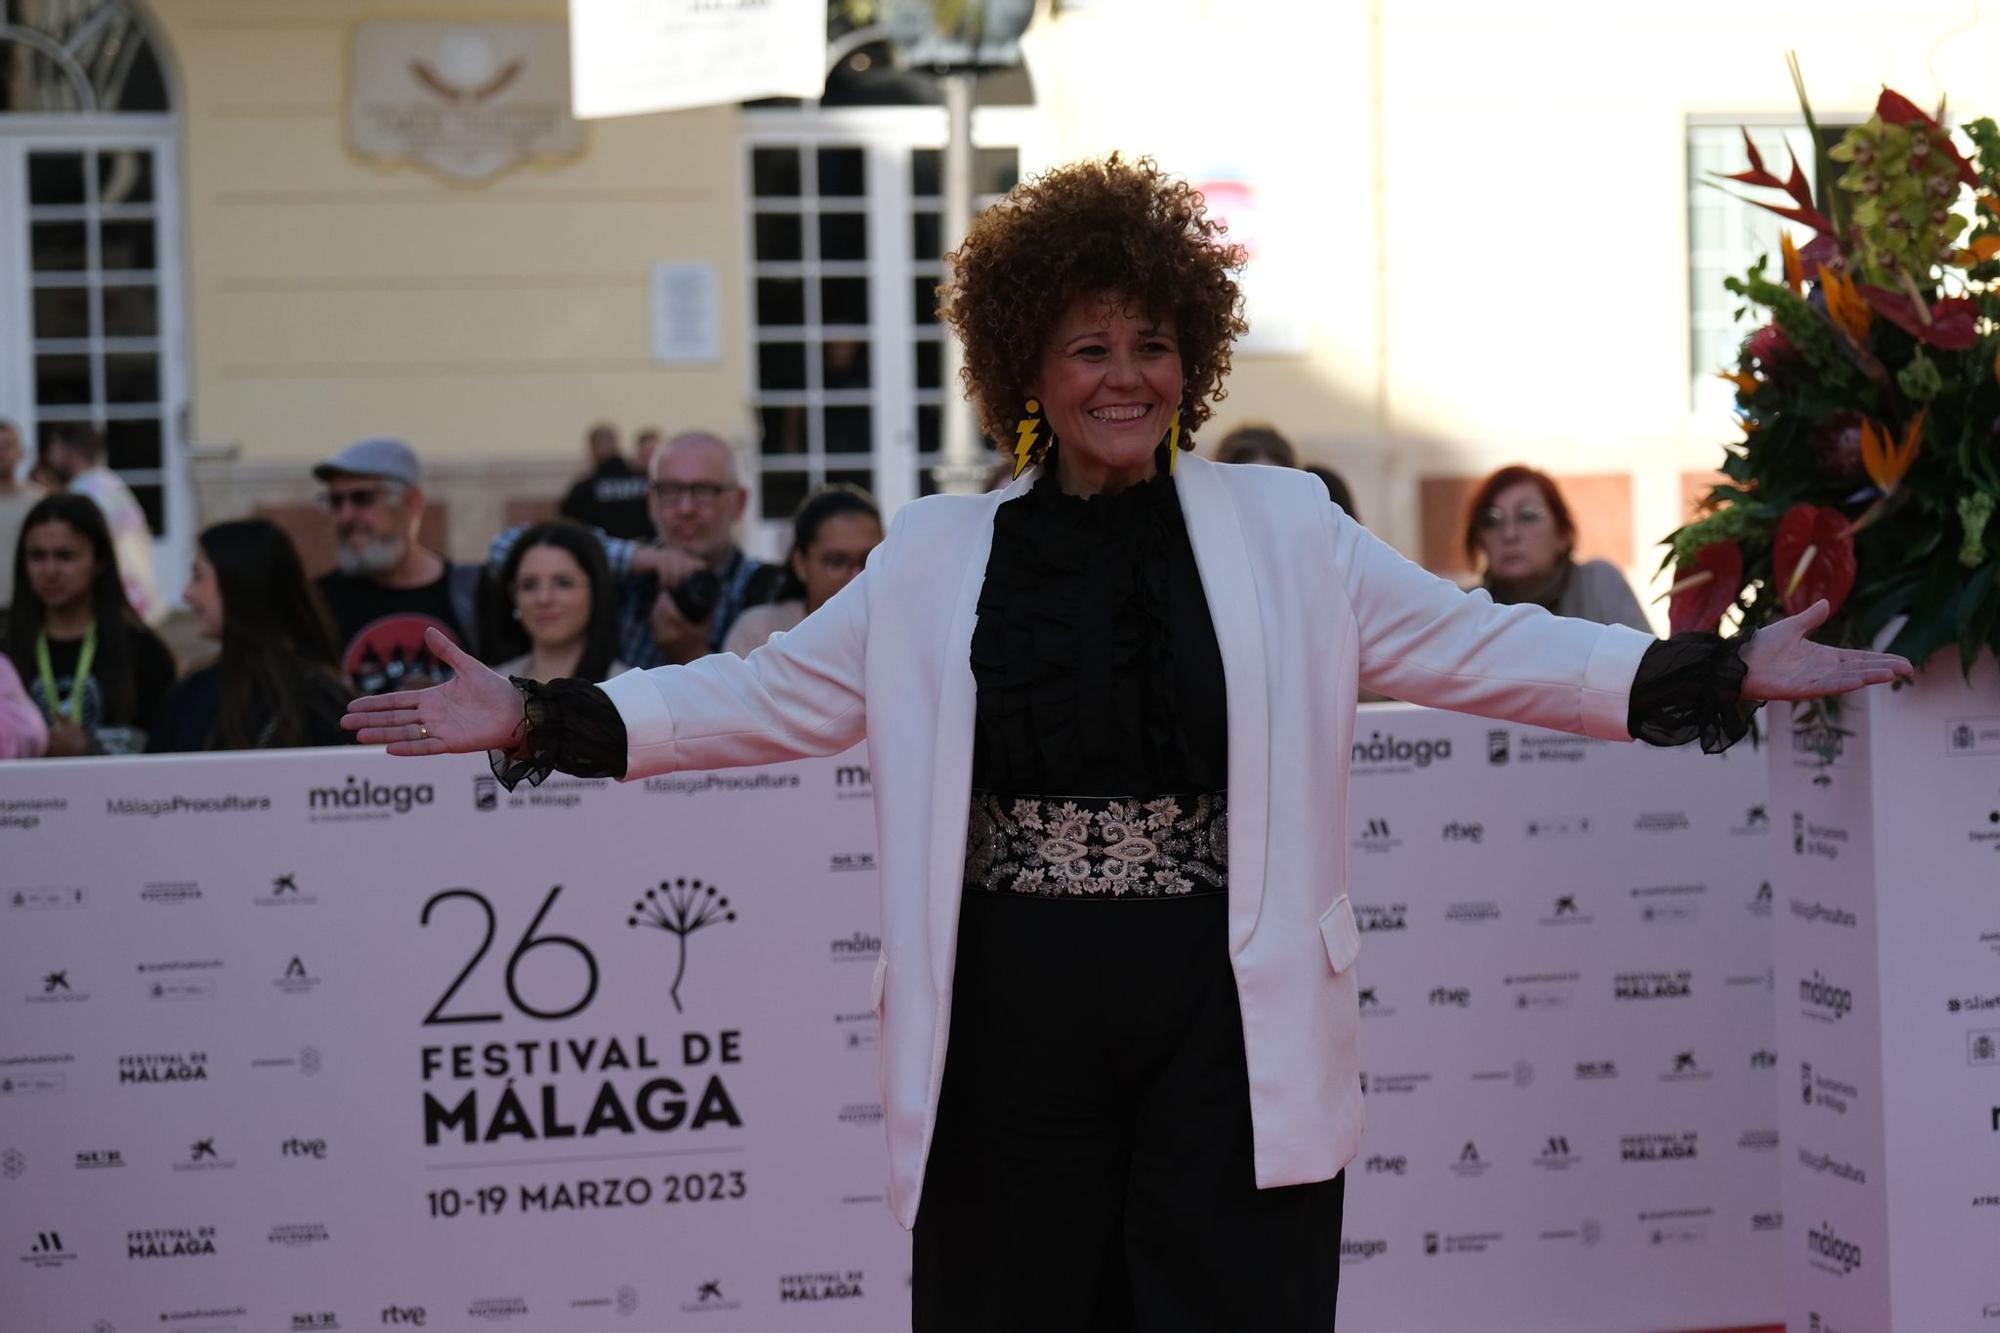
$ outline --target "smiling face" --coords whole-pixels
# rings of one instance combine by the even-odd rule
[[[534,646],[546,650],[567,647],[582,640],[589,624],[592,597],[588,574],[568,551],[556,546],[535,546],[524,553],[517,570],[514,586],[515,603],[523,629]]]
[[[1042,353],[1037,382],[1027,389],[1039,401],[1059,444],[1058,457],[1064,488],[1078,494],[1120,488],[1151,476],[1154,450],[1165,436],[1182,397],[1183,363],[1171,320],[1154,318],[1113,298],[1098,297],[1075,302],[1058,321]]]
[[[1496,493],[1492,505],[1476,516],[1479,543],[1484,553],[1488,570],[1493,579],[1510,583],[1538,579],[1552,574],[1567,553],[1572,539],[1560,530],[1549,503],[1537,482],[1523,479]]]

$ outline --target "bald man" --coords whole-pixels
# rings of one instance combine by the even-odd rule
[[[742,610],[772,600],[782,588],[783,566],[765,564],[739,550],[734,533],[748,503],[729,444],[711,431],[687,431],[669,438],[651,457],[648,481],[648,510],[660,540],[644,545],[599,534],[619,589],[620,660],[634,667],[680,664],[718,650]],[[489,550],[489,565],[497,574],[523,527],[502,533]]]

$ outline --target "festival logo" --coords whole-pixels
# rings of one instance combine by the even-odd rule
[[[1779,1144],[1779,1131],[1775,1128],[1756,1128],[1745,1130],[1739,1135],[1737,1146],[1739,1150],[1758,1153],[1775,1151]]]
[[[75,1151],[73,1161],[73,1170],[95,1170],[122,1169],[126,1164],[120,1149],[86,1149]]]
[[[1695,1160],[1698,1156],[1698,1134],[1695,1130],[1676,1133],[1652,1133],[1620,1136],[1620,1160],[1627,1163],[1650,1163]]]
[[[1644,924],[1682,923],[1694,920],[1698,914],[1698,898],[1705,894],[1707,886],[1702,883],[1672,883],[1638,886],[1628,890],[1628,897],[1638,905],[1638,918]]]
[[[851,873],[866,873],[876,871],[876,856],[871,850],[858,852],[832,853],[829,859],[829,872],[838,874]]]
[[[1681,1247],[1705,1244],[1707,1239],[1706,1219],[1712,1216],[1713,1208],[1695,1208],[1643,1211],[1637,1217],[1645,1231],[1648,1244],[1654,1247]]]
[[[1441,839],[1446,842],[1460,842],[1478,845],[1483,842],[1485,831],[1483,823],[1475,821],[1453,821],[1444,825],[1441,832]]]
[[[1810,1062],[1801,1062],[1801,1084],[1802,1100],[1805,1105],[1818,1107],[1839,1115],[1845,1115],[1852,1104],[1858,1100],[1858,1087],[1818,1072]]]
[[[18,1149],[10,1147],[0,1151],[0,1179],[10,1182],[19,1180],[27,1173],[27,1159],[25,1154]]]
[[[1591,830],[1590,816],[1578,814],[1557,814],[1539,816],[1529,819],[1525,826],[1525,832],[1530,839],[1543,840],[1555,840],[1571,839],[1587,836]]]
[[[1669,971],[1622,972],[1613,975],[1613,1001],[1648,1001],[1668,999],[1686,999],[1692,996],[1692,972],[1688,968]]]
[[[1472,999],[1471,988],[1462,986],[1442,986],[1433,987],[1428,996],[1429,1007],[1465,1010],[1470,1008]]]
[[[1358,1007],[1360,1015],[1363,1019],[1393,1017],[1397,1009],[1383,998],[1380,986],[1358,987]]]
[[[1856,913],[1834,906],[1830,906],[1820,901],[1789,897],[1788,904],[1791,915],[1810,924],[1821,924],[1851,929],[1858,925]]]
[[[384,1326],[425,1328],[428,1324],[428,1309],[423,1305],[406,1306],[392,1305],[383,1308],[379,1317],[379,1323]]]
[[[1363,1071],[1360,1076],[1360,1088],[1364,1096],[1393,1096],[1414,1094],[1432,1081],[1433,1075],[1428,1072],[1419,1072],[1388,1074],[1373,1074]]]
[[[341,1328],[336,1312],[330,1311],[292,1313],[290,1317],[289,1333],[334,1333]]]
[[[1681,810],[1643,811],[1634,818],[1633,828],[1639,832],[1653,834],[1669,834],[1689,831],[1691,826],[1688,814]]]
[[[1489,1232],[1445,1233],[1427,1230],[1424,1241],[1425,1254],[1447,1256],[1486,1253],[1502,1241],[1504,1233],[1496,1231]]]
[[[217,1232],[215,1227],[205,1225],[190,1227],[169,1227],[130,1231],[126,1233],[127,1259],[132,1260],[173,1260],[190,1258],[213,1257],[217,1252]]]
[[[305,1139],[293,1137],[285,1140],[280,1144],[279,1153],[280,1157],[286,1159],[304,1159],[316,1161],[326,1161],[329,1150],[327,1141],[322,1138]]]
[[[296,1053],[253,1057],[250,1063],[252,1069],[291,1069],[306,1077],[312,1077],[321,1072],[323,1065],[321,1051],[314,1045],[305,1045],[298,1048]]]
[[[621,1284],[609,1295],[602,1295],[572,1299],[567,1306],[573,1310],[612,1309],[622,1317],[628,1317],[637,1312],[640,1303],[638,1291],[633,1286]]]
[[[717,887],[697,879],[677,878],[647,890],[643,898],[634,904],[633,913],[627,920],[628,927],[657,929],[673,937],[675,942],[675,970],[669,993],[676,1013],[683,1012],[680,989],[686,973],[689,937],[705,928],[734,921],[737,917],[727,897],[721,895]]]
[[[15,829],[26,831],[40,827],[44,816],[66,813],[68,809],[68,800],[58,797],[17,797],[0,800],[0,830]]]
[[[1469,1077],[1471,1082],[1478,1084],[1511,1084],[1515,1087],[1524,1089],[1534,1084],[1535,1070],[1533,1063],[1525,1059],[1517,1059],[1509,1066],[1473,1070]]]
[[[1615,1060],[1609,1059],[1578,1061],[1574,1067],[1574,1080],[1581,1082],[1598,1082],[1618,1079],[1618,1068]]]
[[[1967,994],[1948,998],[1946,1004],[1947,1012],[1953,1014],[1964,1012],[1984,1012],[2000,1010],[2000,995]]]
[[[196,1050],[185,1053],[147,1053],[120,1055],[117,1060],[118,1080],[121,1085],[148,1085],[189,1084],[207,1081],[209,1077],[208,1056],[205,1051]]]
[[[1351,902],[1356,917],[1357,927],[1361,933],[1388,932],[1403,932],[1408,930],[1408,904],[1401,902],[1382,904],[1366,904]]]
[[[1404,1155],[1393,1155],[1373,1154],[1364,1160],[1364,1173],[1372,1175],[1389,1175],[1401,1178],[1407,1174],[1409,1167],[1408,1157]]]
[[[1557,1228],[1539,1232],[1537,1236],[1538,1241],[1572,1243],[1580,1243],[1587,1248],[1596,1246],[1602,1238],[1602,1226],[1595,1218],[1585,1218],[1579,1226],[1572,1228]]]
[[[1510,733],[1500,728],[1487,732],[1487,757],[1490,766],[1505,766],[1511,758]]]
[[[778,1298],[781,1304],[812,1303],[858,1299],[864,1296],[864,1271],[859,1269],[793,1273],[778,1277]]]
[[[1783,1231],[1783,1212],[1775,1210],[1754,1211],[1751,1217],[1750,1230],[1754,1233],[1773,1233]]]
[[[872,771],[868,766],[856,764],[845,764],[835,766],[833,777],[836,798],[841,800],[872,799]]]
[[[529,1307],[524,1298],[511,1296],[480,1298],[474,1299],[467,1308],[467,1319],[491,1322],[503,1322],[514,1318],[525,1317],[529,1314]]]

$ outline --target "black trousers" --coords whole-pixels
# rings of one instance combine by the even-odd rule
[[[1334,1327],[1344,1179],[1259,1191],[1254,1184],[1248,1086],[1239,1007],[1227,953],[1227,895],[1142,900],[1050,899],[973,890],[963,906],[945,1078],[914,1237],[913,1327],[916,1333],[1326,1333]]]

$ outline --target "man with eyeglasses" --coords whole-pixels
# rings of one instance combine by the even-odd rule
[[[312,470],[324,486],[319,499],[333,519],[339,568],[320,577],[316,584],[334,620],[343,669],[359,694],[374,694],[448,680],[453,673],[424,646],[424,629],[436,626],[467,650],[477,653],[479,566],[456,565],[417,541],[425,502],[418,459],[408,444],[396,439],[372,438],[356,442]]]
[[[743,609],[774,600],[783,586],[783,568],[757,560],[738,548],[734,532],[748,502],[730,445],[714,433],[696,430],[673,435],[652,454],[648,475],[648,509],[660,541],[644,545],[600,534],[607,559],[619,587],[620,659],[634,667],[682,664],[718,650]],[[489,567],[500,568],[524,528],[503,531],[489,549]]]

